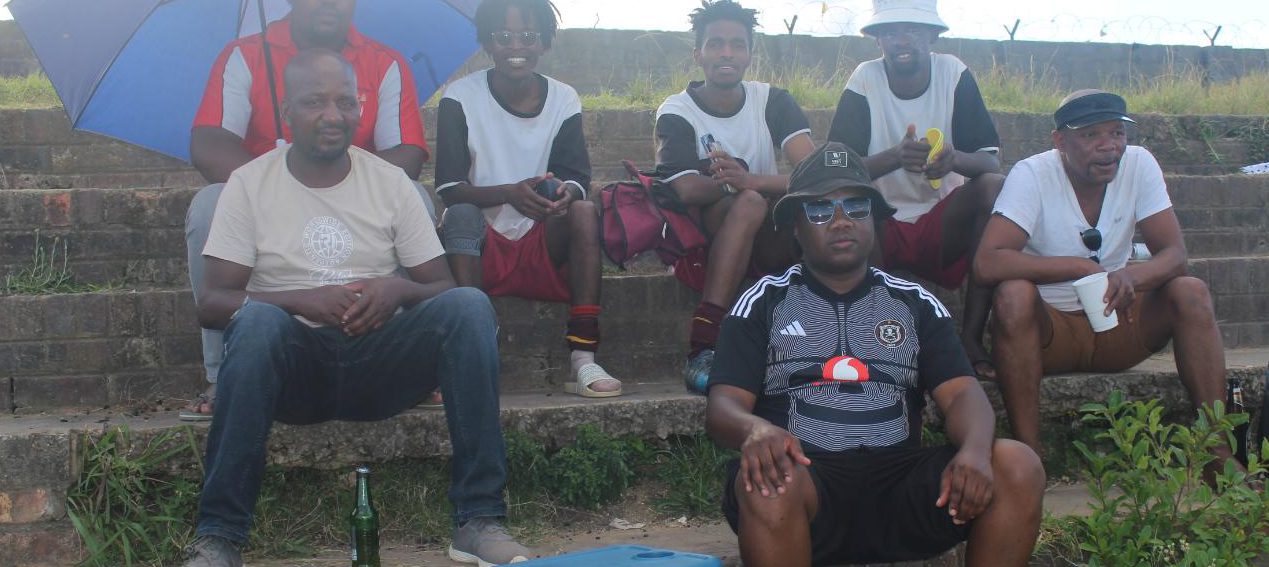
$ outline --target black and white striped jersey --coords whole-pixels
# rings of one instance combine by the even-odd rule
[[[858,287],[841,295],[818,283],[799,263],[780,275],[764,277],[742,294],[723,322],[709,385],[724,384],[745,388],[758,396],[755,414],[795,434],[808,452],[839,451],[865,446],[878,447],[918,444],[924,393],[953,378],[974,375],[948,312],[937,298],[919,285],[873,268]]]

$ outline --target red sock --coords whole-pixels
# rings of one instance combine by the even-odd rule
[[[570,315],[567,323],[566,342],[569,349],[593,352],[597,351],[600,338],[600,331],[598,318],[601,310],[599,305],[578,305],[570,307]]]
[[[727,312],[723,307],[707,302],[701,302],[694,312],[691,324],[689,358],[706,349],[712,349],[716,345],[722,319]]]

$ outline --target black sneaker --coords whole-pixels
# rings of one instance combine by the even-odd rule
[[[187,560],[183,567],[240,567],[244,565],[240,548],[238,545],[222,537],[210,536],[200,536],[184,549]]]

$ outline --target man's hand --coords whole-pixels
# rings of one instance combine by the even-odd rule
[[[812,463],[803,452],[799,440],[786,430],[768,423],[764,423],[755,426],[741,445],[740,474],[746,492],[752,492],[756,489],[764,496],[773,497],[786,492],[785,485],[792,481],[796,464],[808,466]]]
[[[750,175],[749,171],[737,160],[725,152],[716,150],[710,153],[711,162],[710,169],[714,179],[729,185],[738,192],[745,190],[759,191],[760,187],[760,179],[756,176]]]
[[[1125,268],[1108,273],[1108,282],[1107,291],[1104,298],[1107,303],[1104,313],[1105,316],[1109,316],[1111,312],[1118,310],[1125,320],[1130,322],[1131,308],[1136,299],[1136,281],[1132,274]]]
[[[406,286],[410,283],[399,277],[390,276],[353,282],[342,287],[357,296],[355,302],[341,314],[339,323],[342,330],[349,336],[359,336],[380,329],[393,315],[402,304]]]
[[[936,507],[946,507],[955,524],[962,525],[972,521],[985,511],[993,499],[994,479],[989,455],[970,453],[962,449],[954,457],[943,471],[939,496],[936,502]]]
[[[357,301],[357,293],[343,286],[335,285],[329,285],[305,290],[296,302],[294,309],[295,313],[311,321],[331,326],[339,326],[344,315]]]
[[[561,196],[550,205],[547,210],[547,215],[554,216],[561,216],[567,214],[570,205],[573,202],[581,199],[581,191],[569,183],[561,183],[556,189],[556,194]]]
[[[934,160],[923,165],[924,174],[927,179],[940,179],[951,173],[955,170],[957,153],[950,142],[950,140],[944,139],[942,150],[936,155]],[[924,138],[920,141],[926,142]]]
[[[907,171],[915,173],[924,173],[929,152],[931,147],[924,138],[917,140],[916,135],[916,129],[914,124],[909,124],[903,139],[895,148],[899,155],[899,163],[901,168]]]
[[[532,177],[521,181],[510,188],[506,195],[507,203],[511,204],[516,210],[527,217],[536,221],[540,221],[546,217],[553,202],[539,195],[535,190],[535,186],[542,181],[554,176],[548,173],[544,175]]]

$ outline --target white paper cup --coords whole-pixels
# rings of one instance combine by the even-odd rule
[[[1099,333],[1112,329],[1118,325],[1117,312],[1112,311],[1108,317],[1103,314],[1107,304],[1104,299],[1108,288],[1108,272],[1099,272],[1074,281],[1073,285],[1082,306],[1094,331]]]

